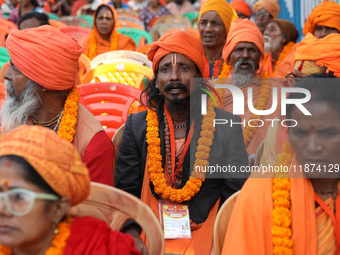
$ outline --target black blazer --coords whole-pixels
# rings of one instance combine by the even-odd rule
[[[147,125],[146,118],[147,111],[134,114],[130,114],[126,122],[125,127],[119,150],[115,176],[115,187],[123,190],[140,198],[141,193],[147,154],[146,129]],[[225,111],[215,108],[216,115],[215,119],[225,119],[229,123],[225,125],[216,125],[216,129],[214,133],[214,137],[209,159],[209,166],[216,166],[216,164],[227,166],[230,165],[235,166],[238,170],[242,166],[248,166],[248,159],[243,139],[242,128],[240,124],[235,124],[230,128],[230,122],[237,123],[241,123],[241,118]],[[200,190],[189,202],[190,219],[199,224],[205,221],[212,207],[220,196],[221,198],[221,204],[231,195],[240,189],[248,176],[248,173],[225,173],[218,175],[211,175],[207,173],[206,178]],[[182,186],[184,186],[190,175],[194,161],[198,138],[199,138],[200,127],[195,120],[195,129],[189,149],[184,159],[182,174]],[[161,148],[163,159],[163,168],[165,161],[164,126],[163,115],[163,106],[158,106],[156,111],[160,122],[159,129],[160,127]],[[159,196],[154,192],[152,182],[150,182],[152,192],[155,196]],[[190,126],[191,125],[187,125],[187,134]]]

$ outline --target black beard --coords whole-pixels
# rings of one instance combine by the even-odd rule
[[[178,99],[176,96],[175,98],[169,101],[168,100],[167,106],[167,110],[168,108],[169,113],[182,113],[187,112],[189,115],[190,103],[190,97],[189,97],[182,99]]]

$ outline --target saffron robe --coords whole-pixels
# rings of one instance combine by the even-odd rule
[[[273,254],[273,248],[271,231],[272,225],[272,213],[273,209],[272,188],[272,178],[263,178],[263,174],[247,180],[238,197],[231,216],[225,238],[222,255],[231,255],[256,254],[269,255]],[[315,205],[316,204],[313,186],[308,178],[291,178],[291,210],[292,230],[293,254],[323,255],[328,253],[321,253],[322,250],[327,250],[328,246],[332,246],[332,241],[325,243],[323,237],[318,235],[318,222]],[[336,218],[337,225],[336,228],[332,227],[327,229],[328,234],[331,231],[339,232],[339,214]],[[340,210],[340,196],[338,195],[336,202],[336,210],[338,215]],[[297,162],[295,158],[292,163]],[[253,198],[256,193],[256,199]],[[324,231],[326,226],[323,226]]]

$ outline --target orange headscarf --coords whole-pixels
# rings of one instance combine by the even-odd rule
[[[45,25],[36,28],[21,30],[15,30],[9,35],[6,41],[6,46],[12,62],[23,74],[41,86],[48,90],[69,90],[75,85],[76,77],[78,70],[78,61],[83,49],[75,40],[52,26]]]
[[[252,11],[248,3],[243,0],[234,0],[230,2],[230,6],[236,11],[238,11],[242,13],[248,17],[251,17],[252,15]]]
[[[92,60],[95,56],[99,55],[97,53],[97,48],[96,46],[98,41],[103,41],[103,40],[96,27],[96,18],[98,13],[98,9],[102,6],[104,6],[110,10],[112,12],[114,20],[114,24],[112,32],[110,37],[111,49],[112,50],[117,50],[118,46],[118,33],[115,28],[118,21],[118,16],[116,11],[114,7],[110,5],[104,4],[100,4],[94,13],[93,18],[94,16],[93,23],[93,28],[91,32],[90,41],[90,47],[89,58]]]
[[[198,25],[200,22],[200,20],[205,13],[211,11],[216,11],[222,20],[225,27],[226,33],[226,35],[228,35],[230,28],[231,23],[238,17],[234,9],[228,4],[226,0],[207,0],[202,6],[200,10],[198,21]]]
[[[324,0],[324,1],[315,7],[310,14],[307,19],[305,23],[305,25],[303,29],[303,34],[305,35],[308,33],[314,33],[314,29],[316,25],[329,27],[337,29],[340,33],[340,5],[337,3],[333,1],[326,1]]]
[[[168,32],[163,35],[157,42],[153,42],[147,52],[147,56],[149,60],[153,62],[153,70],[155,74],[157,70],[159,62],[165,55],[172,53],[178,53],[182,54],[194,62],[202,74],[204,69],[203,56],[204,51],[203,46],[201,40],[190,34],[185,32],[180,29],[176,29]]]
[[[328,70],[333,71],[335,76],[340,77],[340,34],[331,34],[323,38],[318,39],[309,32],[304,39],[304,40],[300,42],[296,51],[295,56],[295,61],[302,60],[308,60],[315,61],[318,66],[326,66]]]
[[[66,197],[70,199],[72,206],[77,204],[86,199],[90,191],[90,180],[88,170],[86,166],[82,161],[75,147],[67,141],[61,138],[53,131],[43,127],[37,126],[27,126],[23,125],[10,132],[1,140],[0,147],[0,156],[11,155],[15,155],[24,158],[49,185],[52,189],[62,197]]]
[[[277,0],[259,0],[253,5],[253,9],[255,13],[256,12],[263,8],[264,9],[268,12],[274,17],[272,18],[278,18],[279,16],[280,10],[280,6]]]
[[[225,45],[222,54],[224,62],[227,63],[229,62],[229,57],[231,53],[237,45],[241,42],[247,42],[254,43],[261,53],[261,57],[260,60],[258,73],[262,76],[263,72],[264,72],[263,67],[264,45],[264,40],[261,32],[258,28],[253,22],[248,19],[236,19],[231,25],[230,31]]]

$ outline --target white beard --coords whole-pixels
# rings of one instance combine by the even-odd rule
[[[241,87],[246,85],[249,84],[255,73],[255,66],[254,62],[248,59],[249,60],[243,60],[241,59],[238,61],[237,62],[232,70],[232,76],[233,84],[238,87]],[[241,73],[237,72],[239,68],[239,67],[243,62],[247,62],[251,65],[251,69],[249,72],[245,73]]]
[[[273,52],[277,50],[280,46],[282,39],[283,39],[282,36],[279,37],[273,40],[271,40],[271,38],[267,36],[264,36],[265,42],[265,54],[267,54],[269,52]]]
[[[32,116],[37,110],[41,105],[41,99],[39,95],[36,91],[39,86],[31,80],[27,83],[24,92],[23,90],[17,99],[14,93],[14,89],[12,84],[9,80],[5,80],[5,84],[7,89],[6,95],[6,99],[2,107],[1,112],[1,129],[6,131],[7,133],[19,126],[27,124],[28,118]]]

